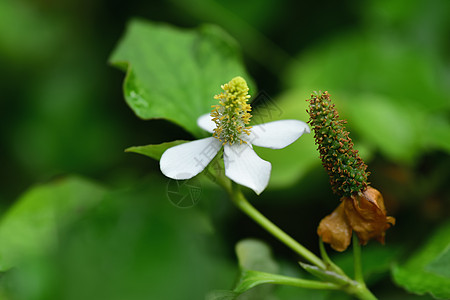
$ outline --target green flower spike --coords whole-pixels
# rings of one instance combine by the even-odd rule
[[[328,91],[321,94],[312,94],[310,100],[310,108],[308,112],[310,116],[309,124],[313,129],[315,133],[315,138],[323,165],[327,171],[333,191],[340,196],[349,196],[367,189],[368,184],[367,180],[370,173],[366,172],[367,166],[358,155],[358,151],[353,148],[353,143],[348,132],[345,128],[346,120],[339,120],[339,115],[333,103],[332,105]]]
[[[351,242],[352,231],[356,233],[361,244],[365,244],[371,239],[375,239],[384,244],[385,231],[395,223],[395,218],[387,216],[383,198],[380,192],[369,185],[367,181],[369,174],[366,170],[367,166],[358,155],[358,151],[353,149],[353,144],[345,127],[346,121],[340,120],[334,104],[332,104],[328,92],[318,94],[312,94],[310,100],[310,108],[308,112],[310,116],[309,122],[315,133],[315,138],[323,165],[328,173],[333,191],[341,197],[341,203],[332,213],[321,220],[317,232],[323,241],[330,244],[336,251],[344,251]]]

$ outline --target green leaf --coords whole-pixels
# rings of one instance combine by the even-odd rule
[[[234,300],[240,295],[237,293],[232,291],[226,290],[216,290],[211,292],[206,295],[206,300]]]
[[[384,155],[397,161],[412,162],[424,143],[424,129],[427,123],[426,118],[420,110],[403,105],[399,105],[390,99],[379,95],[360,94],[352,97],[351,105],[344,105],[345,114],[349,116],[349,127],[353,128],[354,133],[364,138],[365,143],[379,148]]]
[[[241,278],[234,291],[238,293],[242,293],[248,291],[254,291],[256,287],[261,288],[260,285],[268,283],[275,285],[284,285],[310,289],[327,290],[341,290],[343,286],[332,283],[313,280],[307,280],[298,278],[263,272],[256,271],[244,270],[241,275]],[[272,293],[266,294],[261,293],[257,296],[253,293],[251,297],[245,297],[245,299],[259,299],[267,297],[263,299],[275,299]],[[343,284],[345,285],[354,283],[351,281],[344,281]],[[247,293],[246,296],[251,295]]]
[[[339,100],[337,108],[342,117],[348,120],[348,126],[366,147],[378,149],[388,158],[399,162],[414,163],[417,156],[432,149],[441,149],[449,152],[448,122],[443,121],[450,110],[449,91],[442,74],[444,65],[414,46],[415,42],[408,44],[391,35],[374,35],[370,32],[365,35],[353,33],[311,48],[308,52],[302,54],[297,63],[292,64],[286,78],[288,83],[288,87],[305,89],[310,91],[323,89],[329,91],[333,99]],[[445,126],[433,126],[441,123]],[[437,123],[435,119],[443,120]]]
[[[315,90],[322,89],[328,90],[332,95],[337,91],[343,92],[347,95],[357,94],[369,91],[375,94],[386,96],[396,103],[420,109],[424,109],[430,112],[449,108],[448,97],[445,92],[449,89],[440,73],[445,67],[438,64],[420,48],[414,47],[415,41],[406,42],[388,34],[381,35],[368,32],[363,35],[357,32],[346,35],[340,35],[336,39],[311,47],[308,52],[303,52],[295,64],[292,64],[286,78],[290,87],[301,87]],[[431,81],[430,78],[437,78]]]
[[[277,272],[279,268],[272,256],[271,249],[264,242],[254,239],[246,239],[237,243],[235,249],[241,271],[239,279],[234,290],[232,291],[213,291],[207,295],[207,300],[232,300],[236,299],[243,300],[275,300],[277,299],[273,294],[275,288],[271,285],[259,286],[264,283],[269,283],[273,281],[273,277],[278,275],[268,274]],[[264,272],[253,271],[255,270],[264,271]]]
[[[233,292],[240,294],[245,292],[249,290],[262,284],[268,283],[272,283],[274,274],[267,273],[263,272],[244,270],[241,275],[239,282]],[[257,289],[254,289],[253,292],[246,295],[245,299],[271,299],[274,297],[270,294],[272,293],[272,288],[269,293],[267,288],[271,288],[273,286],[261,286]]]
[[[239,75],[251,81],[243,65],[239,49],[235,41],[226,33],[215,25],[204,25],[196,29],[179,29],[169,25],[155,23],[139,20],[133,20],[128,25],[126,33],[109,59],[112,64],[127,72],[124,84],[124,92],[126,101],[139,118],[146,119],[163,118],[179,125],[198,137],[204,136],[205,132],[197,126],[197,118],[211,110],[211,105],[217,104],[213,97],[221,91],[220,86]]]
[[[279,271],[279,267],[272,255],[272,252],[269,246],[260,240],[252,239],[246,239],[237,243],[235,249],[241,271],[241,276],[238,283],[233,291],[243,294],[236,299],[243,300],[269,300],[276,299],[274,295],[274,286],[269,285],[257,286],[271,281],[264,273],[252,271],[260,271],[270,273],[275,273]]]
[[[40,254],[44,251],[55,245],[57,241],[57,234],[60,227],[70,223],[82,216],[84,212],[98,203],[103,198],[105,191],[102,187],[80,178],[76,177],[70,177],[63,179],[57,180],[51,183],[34,187],[20,197],[10,210],[5,214],[0,222],[0,271],[5,271],[16,265],[26,257]]]
[[[164,152],[168,149],[177,145],[182,144],[187,142],[189,141],[177,140],[176,141],[168,142],[160,144],[147,145],[143,146],[136,146],[130,147],[125,150],[125,152],[132,152],[140,154],[147,156],[156,160],[160,160],[161,157]]]
[[[255,239],[245,239],[239,242],[238,242],[235,248],[239,264],[241,269],[247,270],[264,271],[262,272],[276,273],[279,269],[278,265],[272,256],[272,252],[269,246],[263,242],[259,240]]]
[[[430,118],[428,124],[427,122],[427,127],[426,132],[428,133],[425,137],[431,146],[438,148],[450,153],[450,120],[445,116],[441,112],[441,115],[437,114]]]
[[[419,294],[429,293],[435,297],[441,299],[450,299],[450,275],[448,271],[450,268],[450,261],[448,252],[450,247],[450,223],[446,223],[432,236],[422,249],[413,255],[405,264],[393,267],[392,273],[395,282],[411,292]]]
[[[203,299],[209,290],[231,283],[236,270],[223,252],[225,248],[219,236],[212,232],[209,217],[199,208],[204,200],[208,200],[215,195],[215,191],[202,190],[202,201],[199,205],[190,209],[180,209],[172,205],[167,198],[167,181],[159,176],[151,176],[128,187],[106,192],[104,200],[77,221],[65,226],[58,234],[58,247],[54,250],[27,261],[4,275],[0,280],[0,287],[5,282],[7,290],[14,300],[39,300],[74,299],[93,300],[104,299],[115,300],[168,299],[172,300]]]
[[[329,272],[316,272],[317,268],[307,265],[302,265],[306,270],[315,269],[310,272],[316,275],[320,273],[320,278],[333,279],[337,284],[307,279],[299,278],[298,274],[293,276],[288,276],[271,273],[279,271],[279,266],[273,259],[269,247],[260,241],[252,239],[247,239],[238,243],[236,247],[241,273],[238,281],[233,291],[215,291],[210,294],[208,300],[213,299],[228,299],[232,300],[236,299],[243,300],[273,300],[280,299],[275,295],[274,285],[303,288],[295,294],[304,295],[321,295],[325,296],[329,293],[313,292],[304,292],[303,289],[321,290],[329,291],[342,289],[339,284],[348,285],[353,282],[345,280],[335,273]],[[267,270],[271,272],[250,270],[249,268]]]
[[[450,244],[444,251],[444,252],[426,266],[425,269],[433,273],[440,275],[444,277],[450,278]]]

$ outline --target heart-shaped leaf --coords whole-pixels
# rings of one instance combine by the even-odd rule
[[[243,65],[239,49],[234,39],[217,26],[211,25],[204,25],[196,29],[181,29],[167,25],[138,20],[134,20],[130,22],[124,36],[110,58],[110,63],[127,72],[124,84],[124,92],[126,101],[139,118],[145,119],[164,118],[182,127],[197,137],[202,137],[206,133],[197,126],[197,118],[211,110],[211,105],[217,104],[213,97],[221,91],[220,86],[236,76],[242,76],[251,81]]]

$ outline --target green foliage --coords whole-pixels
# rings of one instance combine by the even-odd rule
[[[394,267],[392,271],[393,277],[396,283],[402,286],[409,291],[419,294],[430,293],[435,297],[441,299],[446,299],[450,298],[450,275],[449,271],[450,267],[449,251],[450,247],[450,223],[447,222],[438,229],[420,250],[419,250],[405,263]]]
[[[417,138],[419,132],[424,132],[429,125],[422,123],[424,117],[420,111],[409,106],[397,104],[384,96],[380,95],[372,95],[364,94],[351,99],[352,104],[345,107],[351,121],[350,127],[355,128],[355,133],[363,134],[364,139],[366,143],[373,147],[379,146],[382,153],[396,160],[411,160],[420,150],[421,144],[425,142],[422,138]],[[433,132],[433,128],[428,128],[429,132]],[[420,126],[427,126],[421,129]]]
[[[38,11],[30,9],[23,1],[3,0],[0,4],[0,53],[5,57],[19,64],[30,63],[34,63],[44,58],[48,58],[57,51],[55,51],[61,41],[63,29],[56,18],[52,17],[48,18],[43,18]],[[53,51],[48,50],[52,45]],[[24,38],[25,31],[27,38]]]
[[[122,151],[124,126],[117,121],[117,114],[110,100],[119,93],[112,88],[110,75],[113,70],[105,65],[105,53],[99,55],[99,45],[105,42],[106,37],[91,39],[96,30],[91,28],[88,34],[84,34],[85,25],[79,26],[79,18],[66,18],[65,14],[73,11],[73,9],[55,9],[56,3],[46,3],[38,1],[14,0],[6,0],[0,2],[0,62],[2,69],[0,76],[0,89],[4,100],[0,101],[0,111],[2,123],[0,127],[0,142],[3,148],[1,166],[12,171],[1,180],[6,186],[1,188],[3,204],[11,203],[23,190],[33,184],[61,174],[76,173],[87,175],[100,174],[124,157]],[[74,1],[70,0],[60,4],[65,6]],[[127,130],[127,136],[134,134]],[[115,84],[118,91],[120,84]],[[90,21],[84,20],[86,26]]]
[[[299,299],[315,299],[313,300],[338,299],[338,295],[347,295],[340,292],[332,292],[323,290],[305,289],[299,289],[298,287],[286,286],[279,285],[276,290],[276,294],[279,298],[284,300]],[[281,269],[281,273],[294,277],[299,278],[312,279],[314,277],[306,272],[298,265],[294,264],[291,261],[287,262],[280,261]]]
[[[402,248],[395,245],[384,246],[377,244],[369,244],[363,248],[362,257],[363,274],[365,281],[370,287],[381,280],[386,279],[393,263],[397,261],[403,253]],[[276,291],[280,298],[289,300],[292,299],[331,299],[335,300],[352,299],[350,296],[342,292],[333,292],[321,290],[303,289],[299,289],[294,287],[280,286]],[[354,267],[353,262],[354,262],[353,253],[349,251],[331,256],[332,261],[342,268],[345,274],[352,275]],[[282,273],[289,273],[290,276],[301,277],[307,276],[307,274],[303,274],[299,272],[287,271],[282,269]],[[380,294],[380,299],[384,299],[383,298]]]
[[[348,128],[361,156],[369,165],[373,182],[384,193],[388,208],[398,219],[395,244],[388,240],[385,247],[366,246],[362,250],[364,278],[380,299],[431,299],[430,295],[416,296],[407,291],[448,298],[449,259],[448,230],[444,228],[403,265],[399,256],[416,252],[415,247],[406,248],[411,239],[424,239],[430,223],[437,226],[448,218],[450,131],[449,64],[448,47],[450,2],[446,0],[372,0],[344,5],[326,1],[333,8],[298,18],[298,11],[317,11],[321,4],[275,0],[227,1],[206,0],[134,1],[111,6],[106,10],[89,0],[47,1],[3,0],[0,4],[0,59],[2,67],[0,113],[0,164],[3,170],[0,193],[0,298],[12,300],[93,299],[202,299],[207,290],[233,286],[237,268],[220,236],[231,242],[245,238],[253,229],[238,227],[245,222],[243,216],[231,215],[224,195],[207,191],[208,185],[203,185],[201,201],[193,208],[181,210],[171,206],[164,191],[167,181],[160,174],[139,179],[153,170],[133,155],[124,155],[123,149],[131,145],[162,142],[186,137],[183,131],[173,127],[161,127],[162,122],[139,122],[124,108],[118,72],[105,65],[105,57],[124,28],[123,22],[135,14],[184,27],[210,22],[228,30],[233,39],[213,24],[185,30],[162,22],[132,21],[109,62],[127,72],[124,84],[126,100],[137,115],[143,119],[165,118],[199,138],[205,134],[196,124],[196,117],[210,111],[220,85],[239,75],[250,81],[234,38],[239,41],[251,74],[272,99],[255,105],[252,122],[260,123],[283,119],[308,120],[306,99],[313,90],[329,90],[342,117],[348,120]],[[306,134],[293,144],[280,150],[255,147],[259,156],[273,164],[268,192],[257,198],[269,217],[282,220],[282,227],[309,245],[316,245],[315,225],[337,201],[321,184],[326,181],[311,133]],[[214,291],[211,299],[308,299],[350,299],[347,294],[288,286],[261,284],[241,294],[234,291]],[[126,150],[157,159],[172,143],[132,147]],[[102,187],[76,176],[36,186],[18,197],[29,186],[60,174],[73,173],[96,178]],[[242,280],[248,288],[267,279],[265,272],[248,270],[242,272]],[[342,253],[332,258],[348,274],[352,274],[353,260],[351,253]],[[290,262],[291,271],[282,270],[278,273],[308,279],[292,261],[292,256],[288,254],[280,258]],[[392,272],[396,286],[387,283],[387,268],[397,263]],[[255,249],[248,252],[250,258],[267,249],[256,244]],[[210,224],[204,210],[213,216],[214,224]],[[106,191],[102,184],[112,187],[113,191]],[[264,296],[258,290],[270,290]],[[290,186],[286,191],[274,190]]]
[[[361,258],[363,269],[363,276],[367,284],[371,285],[384,278],[388,275],[393,264],[400,259],[401,255],[404,253],[404,249],[398,245],[395,245],[391,243],[388,246],[372,243],[362,248],[362,258]],[[354,268],[353,264],[354,260],[352,252],[346,251],[348,252],[340,253],[332,257],[333,261],[347,274],[352,274]]]
[[[178,140],[176,141],[168,142],[160,144],[154,145],[136,146],[127,148],[124,152],[132,152],[140,154],[147,156],[156,160],[160,160],[161,157],[164,152],[168,149],[177,145],[187,142],[188,141],[184,141]]]
[[[343,118],[347,119],[351,132],[359,136],[365,145],[380,150],[387,158],[397,161],[410,163],[423,152],[432,149],[449,150],[448,140],[442,140],[450,131],[446,115],[450,111],[448,87],[442,76],[442,65],[435,65],[436,58],[413,46],[413,41],[400,40],[388,34],[358,33],[342,35],[337,39],[313,47],[302,55],[297,63],[292,65],[286,77],[287,86],[292,88],[300,86],[310,91],[326,89],[336,101]]]
[[[21,196],[15,204],[3,217],[0,222],[0,271],[5,271],[15,266],[28,257],[44,253],[57,245],[58,232],[63,225],[68,224],[82,217],[89,209],[98,204],[105,194],[105,190],[101,187],[86,180],[76,177],[69,177],[44,185],[36,186]]]
[[[272,299],[276,299],[273,293],[273,286],[268,285],[260,286],[268,283],[274,283],[274,275],[272,274],[257,271],[243,270],[239,281],[234,291],[240,295],[235,299],[243,300]],[[245,292],[248,293],[241,294]]]
[[[239,242],[235,248],[238,261],[241,271],[240,278],[234,290],[237,294],[243,294],[235,299],[242,300],[264,300],[275,299],[273,295],[274,290],[274,286],[268,285],[258,286],[265,283],[270,283],[273,279],[262,272],[277,273],[280,268],[272,256],[271,250],[268,245],[261,241],[253,239],[247,239]],[[256,271],[263,271],[261,272],[254,272]]]
[[[264,243],[258,240],[252,239],[247,239],[239,242],[235,248],[240,268],[240,274],[239,279],[233,291],[213,291],[208,294],[207,300],[232,300],[236,299],[241,300],[272,300],[277,299],[273,294],[274,290],[274,286],[270,285],[265,285],[261,286],[261,284],[273,282],[273,275],[265,272],[276,273],[279,269],[278,265],[273,259],[270,248]]]
[[[233,291],[225,290],[217,290],[209,292],[206,296],[206,300],[235,300],[238,296],[239,294]]]
[[[168,299],[173,300],[202,299],[209,289],[231,284],[230,278],[235,272],[233,264],[225,259],[219,237],[212,234],[208,218],[200,209],[193,208],[188,210],[179,209],[170,204],[166,197],[165,181],[158,177],[151,177],[127,189],[105,191],[103,201],[85,213],[82,219],[76,220],[59,230],[57,247],[50,251],[24,261],[19,267],[4,274],[0,281],[1,289],[14,300],[101,299],[127,299],[131,300],[148,299]],[[202,199],[210,199],[211,193],[203,189]]]
[[[447,247],[440,255],[426,266],[425,269],[433,273],[440,275],[444,277],[450,278],[450,247]]]
[[[196,123],[198,117],[210,111],[213,104],[217,104],[213,97],[220,91],[220,86],[239,75],[251,81],[242,64],[238,47],[235,41],[221,29],[212,25],[204,25],[195,30],[182,30],[168,25],[136,20],[129,23],[127,32],[111,56],[109,62],[127,72],[124,84],[124,92],[127,103],[140,118],[145,119],[164,118],[182,127],[197,137],[202,137],[205,133]]]
[[[263,242],[259,240],[253,239],[246,239],[237,243],[235,248],[240,268],[244,270],[248,270],[261,271],[265,272],[274,273],[278,272],[279,268],[277,264],[272,256],[272,252],[268,245]]]

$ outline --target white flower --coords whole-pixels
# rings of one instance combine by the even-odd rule
[[[295,141],[304,133],[311,133],[308,125],[304,122],[296,120],[281,120],[258,125],[245,127],[251,116],[248,112],[252,108],[245,102],[249,98],[247,94],[248,90],[245,80],[240,77],[235,78],[221,87],[225,90],[225,94],[218,95],[215,99],[220,99],[220,105],[216,105],[212,113],[201,116],[197,122],[201,128],[214,134],[214,136],[178,145],[167,150],[163,154],[160,161],[160,168],[163,174],[170,178],[180,180],[192,178],[205,169],[223,146],[224,148],[224,157],[225,175],[236,183],[249,187],[259,195],[267,186],[270,178],[271,164],[258,156],[253,149],[252,145],[275,149],[282,149]]]

